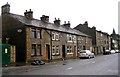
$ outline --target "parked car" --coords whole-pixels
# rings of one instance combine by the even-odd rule
[[[93,53],[89,50],[81,50],[79,54],[79,58],[90,58],[88,59],[93,58],[95,57],[94,53]]]
[[[111,50],[105,50],[103,53],[103,55],[111,54],[110,51]]]
[[[120,53],[120,51],[119,50],[115,50],[115,53]]]
[[[110,53],[113,54],[115,53],[115,50],[111,50]]]
[[[31,65],[44,65],[46,63],[44,61],[35,59],[35,61],[34,59],[31,63]]]

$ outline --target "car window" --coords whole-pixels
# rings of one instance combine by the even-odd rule
[[[86,51],[80,51],[80,53],[86,53]]]

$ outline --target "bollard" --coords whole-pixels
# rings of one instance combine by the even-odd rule
[[[63,62],[63,65],[66,65],[65,60],[66,59],[62,58]]]

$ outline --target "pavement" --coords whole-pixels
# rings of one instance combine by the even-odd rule
[[[106,55],[96,56],[95,58],[89,59],[68,59],[64,62],[62,61],[53,62],[47,63],[44,65],[39,65],[35,66],[29,65],[24,66],[10,67],[4,67],[3,70],[3,75],[32,75],[30,74],[35,75],[117,75],[118,73],[118,55],[116,54],[112,54],[110,55]],[[65,66],[64,64],[65,63]]]
[[[44,65],[4,66],[4,67],[2,67],[2,71],[3,71],[7,73],[7,72],[10,72],[10,71],[16,71],[16,70],[28,70],[28,69],[34,69],[40,67],[40,66],[44,66]],[[63,65],[65,65],[65,62],[62,61],[62,60],[59,60],[59,61],[46,62],[45,65],[48,65],[48,64],[51,65],[51,64],[57,64],[58,63],[59,64],[59,63],[63,63]],[[70,61],[70,60],[75,60],[75,59],[67,59],[67,61]],[[77,60],[77,59],[76,59]]]

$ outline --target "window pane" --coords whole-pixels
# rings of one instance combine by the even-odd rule
[[[37,48],[37,55],[42,55],[41,50],[41,45],[38,45]]]
[[[56,33],[56,40],[59,40],[59,34]]]
[[[32,33],[30,34],[32,34],[32,38],[36,38],[36,30],[34,29],[32,29]]]
[[[34,56],[36,51],[36,45],[32,44],[32,47],[31,56]]]
[[[41,36],[41,31],[39,30],[37,30],[37,38],[39,38],[40,40]]]
[[[52,40],[55,40],[55,33],[52,33]]]

